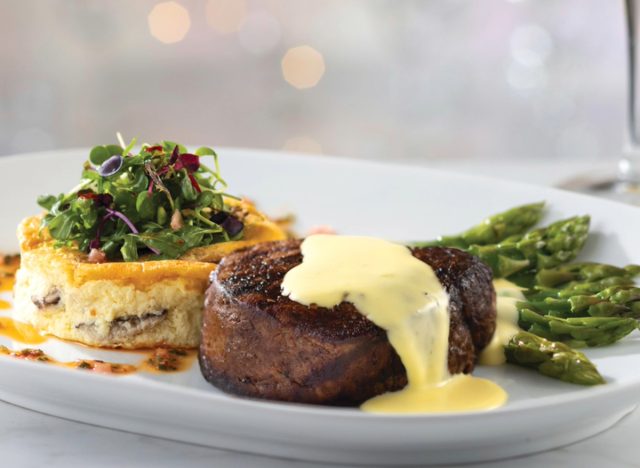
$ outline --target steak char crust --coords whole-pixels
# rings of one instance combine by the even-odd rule
[[[398,356],[387,340],[386,332],[361,315],[352,304],[344,302],[331,309],[314,306],[304,306],[281,295],[281,284],[285,273],[302,262],[299,240],[287,240],[256,245],[225,257],[211,276],[211,284],[206,294],[199,359],[202,373],[209,382],[226,392],[251,397],[302,403],[348,406],[357,405],[378,394],[403,388],[407,382],[406,372]],[[450,328],[448,366],[451,374],[472,372],[480,350],[488,344],[494,332],[496,319],[495,298],[490,269],[470,254],[451,248],[430,247],[412,249],[414,256],[432,267],[450,297]]]

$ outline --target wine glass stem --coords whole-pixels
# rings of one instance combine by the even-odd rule
[[[638,102],[638,89],[639,87],[637,66],[639,57],[638,56],[639,35],[638,26],[638,0],[624,0],[625,4],[627,35],[627,40],[628,72],[627,77],[628,81],[627,112],[627,143],[624,153],[624,157],[620,163],[620,179],[625,182],[636,183],[640,183],[640,130],[638,127],[638,113],[639,109]]]

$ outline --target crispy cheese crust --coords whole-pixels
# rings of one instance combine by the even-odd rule
[[[204,297],[209,275],[221,258],[232,251],[264,241],[285,239],[285,232],[259,212],[250,203],[225,200],[245,225],[243,240],[226,242],[193,249],[177,260],[126,262],[88,263],[86,254],[70,248],[56,248],[46,229],[40,230],[41,216],[26,218],[17,229],[21,252],[21,266],[16,275],[14,316],[17,320],[31,324],[43,333],[93,346],[133,349],[161,346],[194,347],[198,345]]]

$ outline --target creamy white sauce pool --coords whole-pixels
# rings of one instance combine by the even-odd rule
[[[494,382],[469,376],[450,376],[447,365],[449,328],[448,295],[429,266],[414,257],[407,247],[375,238],[351,236],[315,235],[307,238],[301,245],[303,262],[286,274],[282,284],[282,292],[296,302],[330,308],[344,301],[350,302],[371,321],[387,331],[389,341],[400,357],[406,370],[409,383],[403,390],[378,396],[364,403],[361,409],[376,412],[435,412],[489,409],[503,405],[507,394]]]

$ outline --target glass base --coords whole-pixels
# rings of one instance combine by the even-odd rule
[[[631,182],[622,180],[614,174],[601,174],[597,175],[591,174],[584,174],[565,181],[557,185],[558,188],[569,190],[609,199],[629,204],[640,206],[640,182]]]

